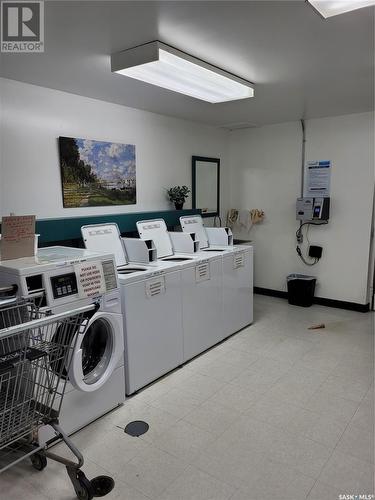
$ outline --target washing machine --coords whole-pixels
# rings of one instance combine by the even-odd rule
[[[190,239],[193,243],[193,253],[188,255],[181,252],[175,254],[171,236],[163,219],[142,221],[137,222],[137,228],[141,238],[152,239],[156,248],[158,258],[163,262],[176,262],[181,270],[182,303],[183,339],[183,356],[184,362],[196,356],[221,341],[223,337],[223,327],[221,319],[222,299],[222,260],[220,254],[212,255],[198,251],[198,246],[194,244],[195,238]]]
[[[184,232],[194,232],[199,240],[201,251],[215,254],[221,251],[223,270],[223,286],[222,290],[223,298],[222,316],[223,334],[223,339],[249,325],[253,322],[253,247],[248,245],[244,246],[233,246],[233,236],[230,228],[206,228],[203,223],[202,217],[197,215],[192,216],[184,216],[180,218],[181,227]]]
[[[64,369],[64,374],[59,391],[65,387],[65,393],[59,419],[62,427],[67,434],[71,434],[124,402],[125,396],[124,343],[120,292],[118,285],[113,256],[111,253],[96,253],[81,249],[56,246],[39,249],[36,257],[4,261],[0,262],[0,284],[5,285],[17,285],[19,296],[37,300],[41,305],[41,310],[57,313],[70,311],[93,303],[97,303],[97,310],[82,321],[89,321],[84,334],[79,333],[79,326],[70,332],[72,343],[70,368],[68,372]],[[81,284],[82,274],[87,266],[99,273],[101,283],[99,292],[91,296]],[[52,437],[49,433],[44,433],[42,428],[40,440],[44,441]],[[61,334],[57,329],[54,335]]]
[[[117,224],[96,224],[82,227],[81,231],[86,248],[99,251],[111,250],[115,256],[120,287],[124,325],[125,347],[126,393],[130,395],[183,363],[182,303],[181,280],[180,266],[176,262],[155,262],[145,265],[129,263],[122,239]]]

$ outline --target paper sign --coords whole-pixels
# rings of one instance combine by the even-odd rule
[[[242,252],[233,255],[233,269],[237,269],[241,268],[245,266],[245,256],[244,252]]]
[[[164,294],[166,293],[166,289],[165,276],[161,276],[159,277],[154,279],[150,279],[146,281],[145,286],[145,291],[147,298],[151,298],[157,295]]]
[[[30,257],[34,256],[35,250],[35,215],[26,215],[24,216],[5,216],[2,218],[1,255],[1,260],[17,259],[23,257]]]
[[[74,265],[78,286],[78,293],[80,298],[89,298],[97,296],[102,294],[106,292],[106,289],[102,264],[100,261],[94,261],[90,262],[82,263]]]
[[[195,271],[196,283],[200,283],[201,282],[210,280],[210,264],[208,263],[202,263],[197,265],[196,264]]]
[[[331,166],[331,162],[327,160],[323,161],[308,161],[305,167],[304,197],[330,197],[330,186]]]

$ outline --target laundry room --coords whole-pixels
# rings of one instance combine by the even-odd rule
[[[117,500],[334,500],[375,498],[374,455],[375,205],[374,52],[375,0],[81,0],[1,0],[0,36],[0,500],[88,500],[99,497]]]

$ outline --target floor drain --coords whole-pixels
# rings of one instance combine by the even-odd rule
[[[134,437],[138,437],[144,434],[148,431],[149,427],[149,426],[146,422],[142,421],[135,421],[128,423],[124,430],[127,434]]]

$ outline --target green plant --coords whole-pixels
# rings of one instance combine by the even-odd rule
[[[183,204],[187,198],[189,193],[190,193],[190,189],[186,186],[185,185],[183,186],[175,186],[168,189],[167,192],[170,201],[174,203],[181,203]]]

